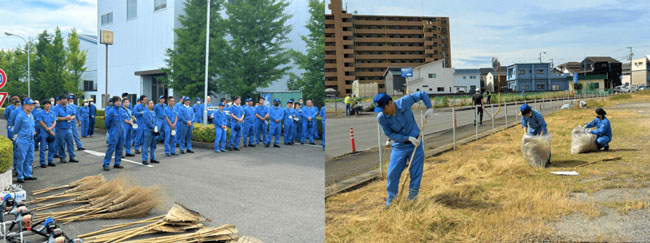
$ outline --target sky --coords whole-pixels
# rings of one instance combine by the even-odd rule
[[[621,1],[603,0],[555,0],[533,1],[510,0],[506,1],[462,0],[343,0],[343,4],[351,14],[356,10],[358,14],[375,15],[441,16],[450,17],[450,33],[452,65],[457,68],[468,68],[491,67],[490,59],[494,56],[498,57],[503,66],[521,62],[539,62],[539,53],[543,52],[541,61],[552,62],[556,65],[570,61],[582,61],[585,56],[610,56],[620,61],[628,62],[629,52],[628,47],[632,47],[635,59],[650,54],[650,1],[640,0],[625,0]],[[330,13],[327,5],[331,0],[326,0],[326,13]]]

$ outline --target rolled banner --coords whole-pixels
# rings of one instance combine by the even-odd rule
[[[132,127],[133,129],[137,129],[138,128],[138,124],[134,124]]]

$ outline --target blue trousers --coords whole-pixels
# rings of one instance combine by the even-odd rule
[[[33,138],[27,139],[18,138],[16,141],[16,147],[15,152],[17,152],[16,159],[17,157],[16,169],[17,175],[17,179],[21,179],[28,178],[32,177],[33,157],[34,147],[34,143]]]
[[[180,120],[177,122],[176,129],[176,138],[175,143],[178,145],[180,145],[185,135],[185,128],[186,128],[184,124]]]
[[[152,160],[156,160],[155,156],[156,144],[156,139],[153,135],[151,130],[145,130],[143,125],[143,127],[139,127],[139,128],[135,130],[142,130],[141,133],[143,137],[142,150],[141,154],[142,162],[146,162],[148,159]]]
[[[177,130],[176,132],[176,136],[172,136],[171,135],[172,128],[168,125],[170,124],[166,124],[164,129],[165,133],[164,140],[164,151],[166,155],[172,154],[172,155],[176,154],[176,137],[178,134],[179,135]]]
[[[238,148],[239,146],[242,133],[242,124],[239,124],[235,121],[233,121],[231,127],[231,132],[229,144],[229,147],[233,148]]]
[[[294,121],[294,140],[305,143],[304,142],[304,135],[302,131],[302,120],[297,122]]]
[[[157,141],[161,142],[164,141],[165,137],[165,128],[167,125],[166,120],[164,119],[158,119],[156,123],[157,128],[158,126],[159,136],[157,137]]]
[[[274,136],[275,136],[274,145],[278,145],[281,134],[281,123],[276,123],[275,121],[271,121],[270,124],[269,129],[269,133],[267,137],[267,139],[265,143],[266,145],[270,145],[270,143]]]
[[[218,127],[216,128],[215,129],[215,152],[221,152],[225,151],[227,131],[219,127]]]
[[[401,143],[397,145],[393,145],[391,156],[388,168],[387,181],[387,189],[388,197],[385,205],[390,205],[392,200],[396,196],[398,192],[401,174],[406,167],[415,146],[409,143]],[[413,199],[418,195],[422,176],[424,157],[424,152],[421,142],[415,153],[409,173],[410,172],[409,199]]]
[[[72,134],[74,139],[75,145],[76,143],[77,148],[83,148],[82,143],[80,139],[79,133],[75,122],[70,122],[71,126]]]
[[[135,123],[138,124],[138,129],[134,129],[134,147],[136,151],[139,151],[141,147],[141,146],[144,142],[143,141],[143,137],[144,125],[140,123]]]
[[[284,122],[284,144],[288,144],[292,142],[293,140],[294,127],[293,126],[293,121],[289,120]]]
[[[124,136],[121,134],[109,134],[109,139],[108,148],[105,155],[103,163],[103,167],[109,167],[110,165],[111,159],[114,155],[115,156],[114,165],[120,165],[122,156],[122,149],[124,145]]]
[[[192,125],[188,127],[187,124],[179,124],[179,127],[181,127],[183,132],[180,138],[180,150],[183,151],[187,149],[188,150],[192,150],[192,141],[193,125]]]
[[[46,138],[47,138],[49,134],[45,129],[41,128],[39,128],[40,132],[42,135],[40,139],[41,139],[39,154],[40,163],[41,165],[45,165],[46,164],[45,159],[45,151],[48,150],[47,153],[47,162],[49,163],[53,163],[53,156],[56,152],[54,148],[54,142],[48,143],[47,144]]]
[[[76,158],[74,150],[73,138],[73,134],[72,130],[77,130],[74,128],[69,128],[67,129],[57,129],[55,133],[56,141],[58,141],[58,147],[57,151],[60,159],[65,159],[66,157],[65,152],[67,146],[67,149],[70,159]]]
[[[133,140],[133,131],[132,127],[128,124],[122,124],[124,132],[123,131],[124,143],[124,149],[126,153],[127,154],[131,154],[131,148]]]
[[[243,125],[242,123],[244,141],[243,142],[244,145],[254,145],[255,143],[255,136],[256,132],[255,129],[255,122],[254,120],[250,120],[248,121],[244,121]]]
[[[306,119],[303,120],[302,128],[303,134],[301,138],[301,143],[304,143],[306,139],[309,139],[309,143],[313,143],[314,138],[313,133],[313,127],[315,127],[315,121],[310,122]]]
[[[267,127],[265,122],[259,119],[256,119],[255,122],[255,140],[256,144],[259,144],[259,141],[263,141],[262,142],[266,141],[267,133]]]
[[[89,118],[89,123],[88,132],[88,136],[90,136],[94,135],[94,128],[96,119],[94,118]]]
[[[80,132],[82,137],[86,137],[88,136],[89,118],[87,117],[81,119],[81,130]]]
[[[600,136],[602,137],[598,137],[596,141],[598,145],[602,146],[603,147],[609,146],[608,145],[610,141],[611,143],[611,138],[607,136]]]

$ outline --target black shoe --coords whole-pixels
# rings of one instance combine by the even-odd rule
[[[149,165],[149,162],[145,161],[143,161],[142,164],[145,165]]]
[[[103,167],[103,170],[106,171],[110,171],[110,168],[108,167]]]
[[[604,151],[609,151],[609,146],[604,146]]]
[[[273,147],[280,148],[280,146],[276,144],[273,145],[275,146]]]
[[[160,161],[156,160],[151,160],[150,163],[156,163],[156,164],[160,163]]]
[[[315,145],[315,143],[313,142],[308,143],[311,145]]]
[[[24,178],[24,180],[37,180],[37,178],[35,177],[28,177]]]
[[[256,147],[256,145],[252,144],[250,144],[249,147]]]
[[[268,148],[270,145],[268,144],[264,144],[266,145],[264,146]]]
[[[120,165],[114,165],[113,168],[119,169],[123,169],[124,167]]]
[[[243,147],[247,147],[249,145],[245,144],[244,143]]]
[[[137,154],[141,154],[141,151],[139,150],[135,150],[136,155]]]
[[[69,162],[73,163],[77,163],[80,161],[73,158],[72,157],[69,161]]]
[[[189,149],[188,148],[187,153],[194,153],[194,151]]]
[[[136,155],[132,154],[127,154],[124,156],[129,157],[133,157]]]
[[[56,167],[56,164],[52,163],[48,163],[47,166],[52,167]]]
[[[234,150],[237,151],[241,151],[239,149],[235,147]]]
[[[17,179],[17,181],[15,182],[20,183],[24,183],[24,180],[22,179]]]
[[[63,158],[60,158],[60,163],[68,163],[68,161]]]
[[[86,149],[82,147],[77,149],[79,151],[84,150]]]
[[[43,168],[47,168],[47,165],[43,164],[41,164],[40,167]]]
[[[184,150],[180,150],[181,155],[182,154],[185,154],[185,151]]]

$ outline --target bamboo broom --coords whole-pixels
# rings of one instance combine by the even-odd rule
[[[31,204],[38,203],[49,200],[53,199],[69,197],[74,197],[83,195],[85,192],[90,191],[106,183],[105,177],[92,177],[93,179],[86,180],[82,183],[73,188],[67,190],[63,192],[49,196],[33,198],[35,199],[26,204]]]
[[[32,191],[32,195],[37,195],[45,193],[56,190],[70,188],[76,187],[82,184],[86,184],[88,181],[92,181],[101,180],[105,181],[103,174],[99,174],[97,175],[84,177],[80,179],[69,184],[55,187],[47,188],[38,190],[34,190]]]

